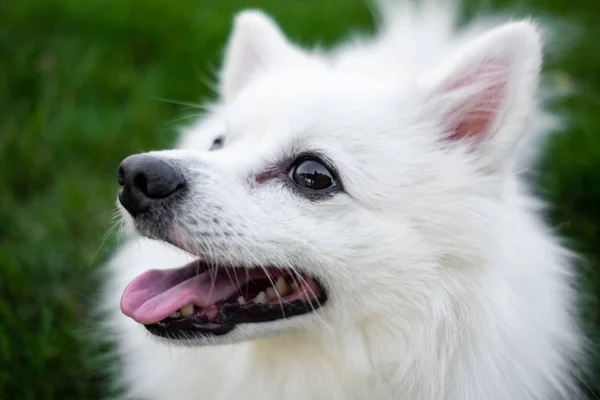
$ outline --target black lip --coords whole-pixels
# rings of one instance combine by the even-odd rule
[[[215,337],[230,333],[238,324],[268,322],[301,315],[315,311],[327,301],[326,293],[322,288],[318,297],[308,302],[298,300],[282,304],[250,304],[242,306],[235,302],[222,301],[215,304],[219,307],[219,323],[209,322],[206,317],[201,314],[179,319],[166,319],[155,324],[145,325],[146,329],[154,335],[170,339],[182,340],[205,337]]]

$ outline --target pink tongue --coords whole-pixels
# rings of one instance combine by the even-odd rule
[[[230,268],[226,270],[221,269],[217,275],[206,272],[196,275],[196,268],[193,264],[178,269],[168,270],[150,270],[140,275],[129,284],[125,290],[121,300],[121,310],[127,316],[142,324],[151,324],[159,322],[188,304],[193,304],[199,307],[206,307],[231,296],[254,276],[247,271]]]

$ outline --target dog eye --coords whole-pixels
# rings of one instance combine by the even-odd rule
[[[218,150],[222,148],[224,144],[225,138],[222,136],[217,136],[219,137],[215,138],[210,149],[210,151]]]
[[[313,191],[321,191],[335,186],[336,182],[332,172],[324,165],[316,159],[309,158],[307,159],[303,159],[296,163],[290,172],[290,179],[297,185],[305,189]]]

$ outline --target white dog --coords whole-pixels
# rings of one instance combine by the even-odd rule
[[[382,29],[372,40],[354,41],[328,53],[309,52],[291,44],[269,17],[252,10],[237,15],[224,62],[219,105],[195,126],[185,132],[178,149],[130,156],[119,166],[120,200],[132,236],[109,263],[106,296],[110,330],[116,335],[126,396],[138,399],[273,399],[544,400],[577,398],[573,370],[580,362],[581,346],[570,256],[539,217],[538,207],[517,172],[532,162],[535,152],[518,150],[521,142],[539,149],[541,115],[537,99],[542,50],[541,36],[534,22],[525,21],[457,30],[449,9],[392,5],[382,10]]]

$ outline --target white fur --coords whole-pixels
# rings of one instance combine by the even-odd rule
[[[539,115],[536,92],[541,61],[541,39],[535,24],[529,21],[508,23],[496,28],[455,31],[451,15],[432,7],[385,9],[381,32],[374,39],[354,41],[330,52],[309,52],[292,45],[270,19],[257,11],[238,15],[223,67],[221,102],[203,120],[183,134],[179,149],[155,153],[158,157],[176,158],[185,168],[193,193],[177,216],[176,229],[190,251],[207,254],[215,261],[297,266],[320,279],[328,290],[329,301],[317,312],[274,322],[240,327],[216,340],[192,340],[185,348],[153,338],[142,326],[120,314],[118,302],[127,283],[146,269],[179,267],[193,258],[167,245],[133,235],[110,262],[105,304],[110,314],[107,323],[117,338],[124,386],[128,397],[146,399],[275,399],[544,400],[576,398],[571,371],[579,360],[581,342],[575,316],[577,310],[569,255],[539,217],[539,204],[529,193],[516,171],[519,142],[536,130],[534,118]],[[274,161],[287,158],[304,149],[318,150],[331,159],[339,171],[345,190],[327,200],[309,201],[294,194],[282,181],[259,184],[252,179]],[[496,82],[506,88],[500,103],[482,104],[491,109],[491,127],[471,142],[446,140],[458,121],[473,117],[481,104],[470,101]],[[477,73],[477,67],[489,62],[501,68],[498,77]],[[215,136],[227,135],[224,150],[205,153]],[[446,83],[467,75],[470,83],[447,89]],[[227,230],[235,235],[202,235]]]

